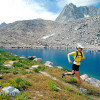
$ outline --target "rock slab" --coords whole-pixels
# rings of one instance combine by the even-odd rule
[[[52,62],[48,61],[46,61],[44,65],[49,67],[53,67],[54,64]]]
[[[100,80],[96,79],[97,78],[92,78],[91,76],[91,78],[87,76],[89,75],[85,74],[83,75],[81,75],[80,78],[85,81],[86,81],[90,84],[97,87],[100,87]]]
[[[18,89],[11,86],[7,86],[9,87],[5,87],[1,90],[0,94],[3,93],[11,95],[9,96],[14,96],[21,93],[20,92]]]

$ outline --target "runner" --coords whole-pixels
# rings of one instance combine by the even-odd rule
[[[83,50],[83,46],[81,45],[79,45],[76,47],[77,51],[76,52],[72,52],[68,54],[68,60],[71,65],[72,63],[72,61],[70,59],[70,55],[73,55],[74,59],[74,61],[72,67],[72,72],[63,73],[62,75],[62,79],[65,75],[72,75],[76,74],[77,80],[77,82],[80,87],[80,91],[85,92],[88,90],[83,87],[81,87],[81,83],[79,73],[79,67],[81,63],[80,64],[81,60],[82,59],[86,60],[85,59],[84,55],[82,51]]]

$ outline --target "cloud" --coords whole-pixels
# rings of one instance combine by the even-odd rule
[[[55,19],[58,15],[59,14],[55,13],[49,11],[44,7],[40,5],[38,5],[40,4],[34,1],[36,0],[26,0],[28,1],[24,0],[0,0],[0,23],[3,22],[9,23],[19,20],[26,20],[40,18],[48,20],[55,20]]]
[[[58,5],[57,6],[57,1],[55,0],[36,0],[34,1],[40,4],[40,5],[44,7],[50,11],[57,13],[58,13],[60,9]]]
[[[85,6],[96,5],[100,3],[99,0],[0,0],[0,23],[4,22],[9,23],[19,20],[24,20],[35,19],[39,18],[47,20],[55,20],[59,14],[62,9],[63,9],[66,4],[72,3],[78,6]]]
[[[57,3],[60,8],[62,8],[67,4],[72,3],[79,7],[80,6],[85,6],[98,5],[96,4],[100,3],[100,0],[57,0]]]

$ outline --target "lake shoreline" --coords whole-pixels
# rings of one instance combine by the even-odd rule
[[[61,66],[65,69],[69,71],[73,70],[72,69],[71,66],[68,62],[67,57],[66,55],[70,52],[75,51],[75,49],[58,49],[52,48],[54,49],[48,48],[34,48],[36,49],[32,48],[13,48],[9,49],[0,49],[7,52],[9,52],[15,55],[28,57],[29,56],[35,56],[39,58],[42,58],[44,62],[45,61],[49,61],[53,62],[55,66]],[[88,77],[93,77],[100,80],[99,75],[100,77],[99,72],[99,62],[98,64],[95,62],[98,62],[100,57],[99,56],[99,50],[93,50],[93,49],[91,50],[87,49],[83,51],[85,56],[86,56],[86,58],[87,60],[81,62],[82,64],[80,68],[80,72],[81,76],[83,74],[87,74],[90,76]],[[72,56],[71,59],[73,62]],[[90,65],[91,67],[91,68],[89,67]],[[95,71],[96,73],[93,72]]]
[[[2,50],[2,48],[7,49],[62,49],[60,50],[64,49],[62,50],[71,49],[77,49],[74,47],[49,47],[39,46],[36,46],[32,47],[1,47]],[[100,46],[98,47],[84,47],[84,49],[91,50],[100,50]]]

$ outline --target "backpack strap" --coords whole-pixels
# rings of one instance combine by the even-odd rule
[[[81,53],[81,57],[83,57],[82,51]]]
[[[78,51],[76,51],[76,59],[78,55]]]
[[[78,55],[78,51],[76,51],[76,55],[75,59],[76,59]]]
[[[78,55],[78,51],[76,51],[76,55],[75,59],[76,59]],[[80,54],[81,52],[81,57],[83,57],[83,55],[81,51]]]

